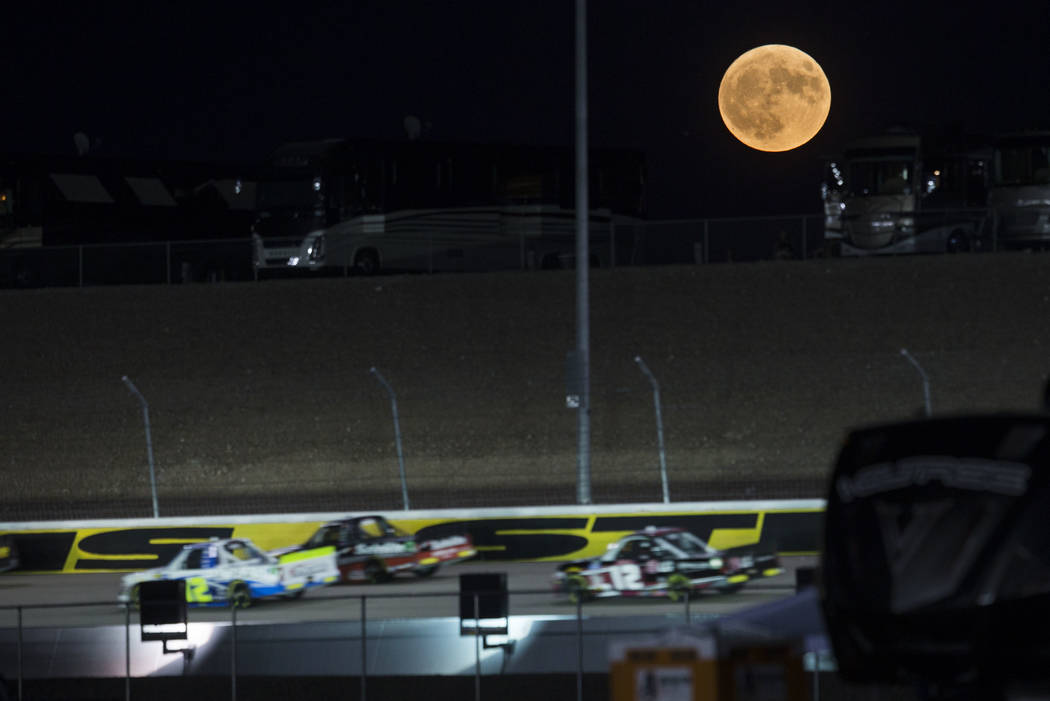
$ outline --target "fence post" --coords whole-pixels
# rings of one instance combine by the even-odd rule
[[[481,636],[480,623],[479,595],[476,591],[473,596],[474,602],[474,623],[475,627],[474,631],[475,649],[475,701],[480,701],[481,697],[480,682],[481,675],[480,660],[480,640]]]
[[[366,701],[366,685],[367,671],[367,654],[366,647],[367,643],[366,612],[366,595],[361,595],[361,610],[360,614],[361,618],[361,701]]]
[[[128,377],[124,375],[121,380],[127,385],[129,389],[140,401],[143,410],[147,447],[152,499],[153,514],[154,518],[159,518],[159,512],[152,445],[148,403],[144,397]]]
[[[231,695],[232,701],[236,701],[237,697],[236,685],[237,679],[237,605],[232,601],[230,602],[231,608],[232,635],[231,644]]]
[[[125,697],[126,701],[130,701],[131,696],[130,687],[130,602],[124,602],[125,614]]]
[[[583,641],[582,618],[582,609],[583,597],[579,596],[576,601],[577,643],[578,648],[577,661],[577,701],[582,701],[583,695],[583,670],[584,662]]]
[[[807,216],[802,214],[802,233],[801,258],[804,261],[807,257],[808,240],[807,231]]]
[[[22,606],[17,606],[17,662],[18,666],[17,695],[18,701],[23,701],[23,679],[24,675],[23,668],[23,621]]]
[[[659,384],[640,356],[635,356],[634,360],[649,379],[653,389],[655,413],[657,426],[660,470],[663,502],[670,503],[667,473],[661,406]]]
[[[395,434],[396,451],[398,459],[404,510],[409,510],[410,508],[404,464],[396,396],[393,389],[375,366],[371,366],[370,371],[384,387],[390,396]]]

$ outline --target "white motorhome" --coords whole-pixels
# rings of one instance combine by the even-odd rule
[[[1005,248],[1050,248],[1050,131],[1028,131],[1001,135],[995,140],[992,180],[988,198],[988,205],[993,224],[995,246]]]
[[[984,206],[987,173],[991,150],[978,138],[929,139],[911,131],[895,130],[881,135],[862,138],[849,143],[843,153],[842,166],[845,173],[845,187],[841,201],[841,255],[855,255],[959,252],[979,249],[983,246]]]
[[[257,216],[253,231],[254,264],[257,271],[315,272],[340,271],[345,273],[475,271],[570,267],[575,257],[574,163],[572,149],[483,144],[332,139],[283,145],[271,157],[268,175],[259,183]],[[636,152],[612,150],[592,152],[590,194],[591,266],[608,264],[614,218],[637,220],[644,216],[644,158]]]

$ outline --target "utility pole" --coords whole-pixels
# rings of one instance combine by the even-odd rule
[[[586,0],[576,0],[575,82],[576,170],[575,206],[576,218],[576,292],[577,332],[576,354],[581,383],[581,391],[577,416],[578,434],[577,459],[578,463],[577,500],[579,504],[591,504],[591,459],[590,413],[591,401],[589,323],[589,225],[587,87]]]

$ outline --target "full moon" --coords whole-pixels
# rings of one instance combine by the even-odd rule
[[[807,54],[791,46],[772,44],[754,48],[738,57],[727,69],[719,86],[718,103],[721,116],[728,130],[743,143],[757,150],[775,152],[793,149],[807,142],[820,131],[830,111],[831,95],[829,82],[819,64]]]

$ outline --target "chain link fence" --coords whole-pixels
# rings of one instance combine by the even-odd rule
[[[617,217],[592,223],[591,248],[593,264],[610,267],[744,262],[814,258],[832,255],[841,239],[841,232],[825,232],[829,220],[822,214],[662,220],[639,220]],[[259,278],[253,263],[253,245],[250,239],[204,240],[6,248],[0,249],[0,288],[103,285],[114,284],[162,284],[254,280]],[[441,270],[485,270],[486,262],[479,257],[489,256],[490,269],[535,269],[573,266],[574,233],[568,229],[517,237],[511,232],[503,245],[475,250],[471,261],[467,250],[454,249],[458,267],[449,265],[447,246],[432,243],[432,232],[421,228],[406,239],[402,233],[395,243],[404,254],[413,240],[418,241],[418,252],[412,256],[421,272]],[[983,209],[925,211],[921,217],[924,227],[945,228],[944,237],[952,232],[948,222],[961,221],[973,226],[973,238],[962,250],[998,251],[1002,246],[992,217]],[[917,251],[949,250],[947,241],[938,239]],[[351,261],[342,261],[331,272],[347,275],[354,269]],[[263,271],[268,278],[288,271],[278,268]],[[337,242],[332,257],[341,260]],[[563,251],[559,256],[543,251]]]

